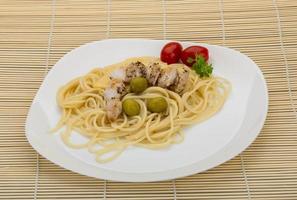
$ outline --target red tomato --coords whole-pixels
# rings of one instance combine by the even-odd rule
[[[190,58],[195,59],[196,57],[196,55],[200,55],[204,57],[205,61],[208,61],[209,57],[208,49],[204,47],[200,46],[191,46],[185,49],[184,49],[181,55],[181,59],[184,64],[191,67],[194,63],[195,62],[189,63],[188,60]]]
[[[179,60],[182,52],[182,48],[181,44],[180,44],[176,42],[171,42],[169,43],[168,43],[162,48],[160,57],[161,59],[161,61],[166,62],[168,64],[177,63]]]

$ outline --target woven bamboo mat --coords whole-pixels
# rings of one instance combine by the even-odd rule
[[[121,199],[154,200],[169,199],[176,200],[191,199],[284,200],[297,200],[297,25],[297,0],[188,0],[184,1],[170,0],[105,0],[16,0],[1,0],[0,7],[0,199],[108,199]],[[82,176],[56,166],[37,154],[26,141],[24,133],[24,123],[29,106],[45,75],[59,58],[73,48],[90,41],[99,40],[105,38],[136,38],[169,39],[200,42],[222,45],[237,49],[250,56],[261,68],[267,80],[269,91],[270,105],[267,121],[259,137],[245,152],[231,160],[206,172],[177,180],[152,183],[126,183],[105,181]]]

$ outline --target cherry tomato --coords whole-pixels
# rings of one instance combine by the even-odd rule
[[[177,63],[179,60],[182,52],[182,48],[181,44],[180,44],[176,42],[171,42],[169,43],[168,43],[162,48],[160,57],[161,59],[161,61],[166,62],[168,64]]]
[[[194,64],[194,62],[190,63],[189,60],[189,58],[192,58],[193,61],[196,57],[196,55],[199,55],[204,57],[205,61],[208,61],[209,57],[208,49],[204,47],[200,46],[191,46],[185,49],[184,49],[181,55],[181,59],[184,64],[190,67]]]

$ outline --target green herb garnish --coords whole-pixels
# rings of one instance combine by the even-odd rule
[[[195,59],[194,59],[190,57],[187,60],[188,63],[193,63],[192,68],[200,77],[209,77],[212,73],[213,69],[212,64],[208,64],[204,57],[200,55],[196,55]]]

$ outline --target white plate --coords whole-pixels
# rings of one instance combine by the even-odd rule
[[[222,110],[210,119],[186,129],[185,140],[182,144],[173,145],[169,148],[161,150],[150,150],[137,147],[130,147],[119,157],[110,163],[102,164],[96,163],[94,156],[85,150],[75,150],[67,147],[62,143],[59,134],[50,134],[48,129],[53,128],[61,115],[56,102],[56,95],[58,88],[72,79],[85,74],[95,67],[100,67],[119,62],[129,57],[144,56],[159,56],[160,48],[169,41],[133,39],[115,39],[113,40],[106,40],[89,43],[73,50],[60,59],[46,77],[32,103],[26,122],[26,135],[31,145],[44,157],[60,166],[78,173],[98,178],[120,181],[139,182],[166,180],[185,176],[201,172],[216,166],[232,158],[248,147],[260,132],[266,118],[268,107],[268,94],[265,80],[259,68],[251,59],[237,51],[224,47],[212,45],[201,44],[209,49],[211,59],[214,69],[214,74],[228,79],[232,84],[232,91]],[[183,42],[183,47],[198,44]],[[76,140],[80,140],[79,136]]]

